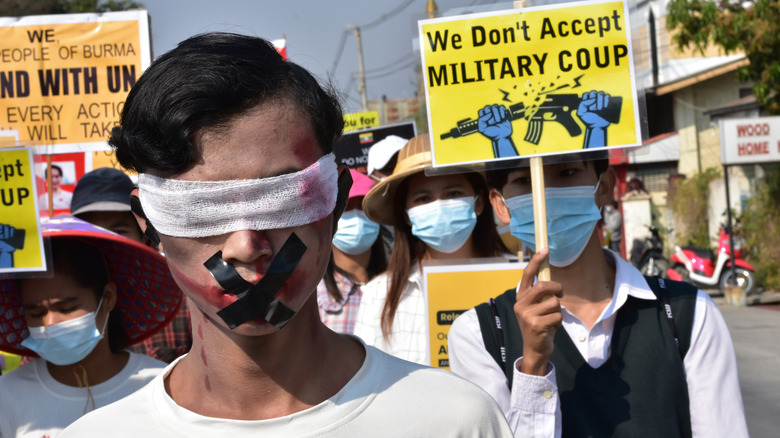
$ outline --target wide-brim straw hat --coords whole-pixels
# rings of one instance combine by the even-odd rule
[[[72,216],[59,216],[42,220],[43,237],[52,239],[67,238],[78,240],[96,247],[103,255],[109,268],[110,279],[117,285],[117,300],[112,314],[118,314],[127,340],[126,347],[140,342],[162,329],[174,318],[184,298],[183,294],[173,279],[164,256],[152,248],[79,219]],[[21,297],[16,279],[0,279],[0,350],[24,356],[37,356],[30,350],[21,346],[22,340],[27,337],[28,331],[23,312]]]
[[[423,134],[415,137],[408,141],[398,154],[397,163],[393,172],[390,176],[375,185],[364,198],[363,205],[363,210],[370,219],[380,224],[396,226],[393,209],[396,192],[400,184],[409,177],[426,169],[432,167],[432,160],[429,134]]]

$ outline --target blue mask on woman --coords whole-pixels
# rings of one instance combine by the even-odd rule
[[[592,234],[595,225],[601,217],[599,209],[595,203],[594,196],[598,183],[595,188],[591,186],[559,187],[550,187],[545,189],[549,252],[549,263],[554,266],[561,267],[568,266],[580,256]],[[504,200],[511,215],[510,226],[510,233],[536,252],[532,194],[527,194]]]
[[[362,210],[354,209],[345,212],[338,222],[338,228],[333,239],[333,245],[339,250],[347,254],[354,255],[361,254],[367,251],[376,240],[379,234],[380,228],[378,224],[370,220]]]
[[[28,327],[30,336],[23,340],[21,345],[33,351],[47,361],[57,365],[71,365],[79,362],[89,355],[103,337],[103,333],[96,328],[96,313],[102,304],[102,297],[97,310],[77,318],[59,323],[50,326]],[[108,319],[107,317],[102,330],[104,332]]]
[[[411,208],[406,211],[412,225],[412,233],[430,247],[440,252],[451,253],[461,248],[470,236],[476,224],[477,220],[474,207],[475,203],[475,197],[464,197],[455,199],[434,201],[423,205]]]

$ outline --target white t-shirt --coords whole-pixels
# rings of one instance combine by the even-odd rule
[[[225,419],[202,416],[179,406],[167,393],[164,386],[164,378],[177,364],[178,360],[167,367],[165,373],[155,378],[151,384],[129,397],[84,416],[65,431],[61,437],[112,437],[205,437],[224,436],[233,438],[252,437],[330,436],[363,437],[390,436],[394,437],[433,436],[510,437],[511,432],[501,411],[493,399],[479,388],[447,371],[421,366],[397,359],[371,347],[366,347],[366,358],[358,372],[336,395],[314,407],[280,418],[253,421]]]
[[[64,190],[60,190],[60,191],[53,194],[53,205],[55,210],[62,209],[69,209],[71,204],[72,197],[72,193]],[[39,210],[48,209],[48,193],[44,193],[43,195],[39,196]]]
[[[42,359],[36,360],[0,377],[0,438],[54,438],[67,426],[84,415],[84,410],[88,402],[87,389],[65,385],[55,380],[48,371],[46,361]],[[166,364],[148,356],[134,353],[130,353],[129,359],[125,367],[116,375],[104,382],[89,387],[97,408],[110,404],[138,390],[163,371]],[[90,401],[88,411],[93,408]]]

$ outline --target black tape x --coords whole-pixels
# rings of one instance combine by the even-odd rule
[[[248,282],[241,277],[232,265],[222,260],[222,252],[218,251],[208,260],[204,264],[222,288],[236,295],[239,299],[216,313],[232,329],[255,317],[260,317],[280,329],[296,314],[273,296],[289,278],[305,252],[307,248],[294,232],[287,240],[272,261],[264,277],[255,284]]]

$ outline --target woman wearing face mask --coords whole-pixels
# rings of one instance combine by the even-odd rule
[[[346,209],[338,223],[338,228],[333,239],[332,255],[324,277],[318,286],[317,294],[320,316],[324,324],[338,333],[353,333],[355,320],[362,294],[361,287],[387,268],[383,239],[379,238],[381,226],[368,218],[362,209],[362,202],[364,197],[375,184],[370,178],[350,168],[353,184],[349,193]]]
[[[113,402],[139,389],[163,370],[166,364],[150,357],[125,351],[125,347],[141,341],[163,327],[175,314],[183,298],[173,280],[161,255],[148,247],[69,216],[43,221],[43,236],[50,244],[53,276],[0,280],[0,349],[23,355],[41,357],[0,378],[0,437],[53,437],[85,413]]]
[[[471,172],[426,177],[424,170],[432,166],[429,138],[427,134],[412,138],[399,153],[398,162],[392,175],[378,184],[366,195],[363,206],[368,217],[379,223],[395,227],[395,241],[387,271],[363,287],[363,294],[354,333],[366,342],[400,358],[423,364],[426,356],[427,340],[426,319],[422,289],[421,261],[428,260],[461,259],[501,256],[507,253],[497,232],[487,196],[487,186],[481,174]]]

